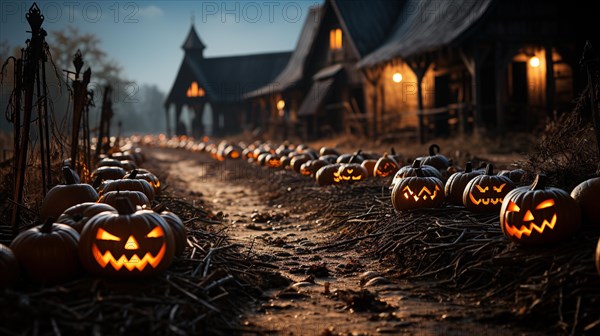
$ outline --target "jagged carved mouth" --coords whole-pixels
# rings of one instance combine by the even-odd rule
[[[505,225],[506,232],[510,235],[515,237],[519,239],[524,235],[529,236],[535,231],[541,234],[545,231],[546,227],[552,230],[556,223],[557,219],[557,215],[555,213],[549,223],[548,220],[544,220],[540,226],[536,225],[534,222],[530,222],[528,227],[523,224],[519,229],[507,223]]]
[[[163,259],[166,251],[166,245],[164,242],[155,256],[148,252],[141,258],[136,254],[135,254],[128,258],[126,255],[121,255],[118,259],[114,257],[110,251],[102,253],[95,243],[92,247],[92,252],[95,259],[102,268],[105,268],[109,263],[115,270],[119,271],[123,267],[130,271],[137,269],[142,272],[148,264],[154,268],[158,266]]]
[[[482,204],[484,205],[488,205],[490,204],[495,205],[500,204],[503,202],[503,198],[484,198],[476,199],[471,192],[470,194],[469,192],[469,197],[472,203],[476,205]]]

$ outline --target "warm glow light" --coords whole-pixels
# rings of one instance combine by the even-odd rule
[[[516,237],[517,239],[521,239],[522,235],[530,236],[532,232],[536,231],[541,234],[543,233],[546,228],[548,228],[551,230],[555,227],[557,220],[557,216],[558,215],[554,214],[550,222],[544,219],[540,227],[533,222],[530,222],[529,228],[524,225],[522,225],[519,229],[507,223],[505,225],[506,232],[510,235]]]
[[[392,78],[395,83],[400,83],[402,80],[403,78],[401,73],[397,72],[393,74]]]
[[[192,82],[186,93],[186,96],[189,97],[201,97],[205,95],[205,92],[203,88],[199,87],[197,82],[195,81],[193,82]]]
[[[540,66],[540,60],[539,58],[534,56],[530,59],[529,63],[532,67],[536,67]]]
[[[343,48],[342,47],[342,30],[339,28],[335,28],[337,29],[332,29],[330,32],[330,49],[334,50]]]
[[[279,100],[276,105],[277,109],[279,110],[283,110],[285,107],[285,101],[283,100]]]

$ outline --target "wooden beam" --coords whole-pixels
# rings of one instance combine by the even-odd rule
[[[409,60],[407,64],[415,74],[417,78],[417,88],[418,110],[418,126],[419,140],[421,144],[425,143],[425,135],[423,114],[424,106],[423,102],[422,83],[424,77],[431,63],[430,59],[426,56],[422,56],[415,59]]]
[[[555,106],[555,98],[556,90],[554,72],[554,63],[552,57],[552,46],[548,43],[545,47],[546,71],[546,110],[548,116],[552,116],[554,114]]]

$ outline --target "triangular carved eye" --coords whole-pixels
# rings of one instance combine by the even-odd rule
[[[481,193],[484,193],[489,190],[489,187],[486,186],[485,188],[480,187],[482,186],[476,185],[475,185]]]
[[[536,208],[538,210],[550,207],[555,205],[555,203],[553,199],[549,199],[540,203]]]
[[[159,226],[158,226],[148,233],[146,237],[149,238],[156,238],[163,237],[164,235],[164,233],[163,229]]]
[[[119,241],[122,240],[118,237],[108,232],[101,228],[99,228],[96,235],[96,239],[101,240]]]
[[[505,182],[503,185],[502,183],[499,187],[495,187],[494,185],[493,189],[498,193],[502,192],[503,188],[507,185],[506,184]]]
[[[520,211],[520,207],[513,202],[514,201],[509,201],[508,208],[507,206],[507,211],[512,212],[518,212]]]

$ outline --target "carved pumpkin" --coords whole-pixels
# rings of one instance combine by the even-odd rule
[[[421,169],[424,176],[427,177],[435,177],[441,180],[441,173],[435,168],[430,166],[422,165],[420,159],[415,159],[411,166],[405,166],[398,170],[394,176],[392,183],[392,186],[398,182],[402,179],[406,177],[412,177],[416,176],[417,169]]]
[[[132,205],[137,206],[148,209],[151,208],[151,203],[147,197],[143,192],[126,190],[121,191],[117,190],[118,191],[110,191],[103,194],[98,201],[98,203],[103,203],[108,204],[115,207],[116,205],[117,198],[126,198],[130,201]]]
[[[76,184],[71,169],[67,167],[63,167],[62,170],[66,185],[58,185],[49,190],[42,202],[40,213],[40,217],[43,219],[50,217],[55,218],[59,217],[62,212],[72,206],[84,202],[96,202],[98,199],[98,194],[90,184]]]
[[[480,171],[473,171],[472,163],[470,161],[466,163],[466,167],[464,172],[457,172],[451,175],[448,179],[445,185],[445,198],[448,203],[456,205],[463,205],[463,194],[466,187],[469,181],[483,173]]]
[[[377,161],[373,169],[373,175],[380,177],[385,177],[394,175],[399,169],[399,165],[394,158],[388,155],[388,153],[384,153],[384,155],[379,159]]]
[[[515,188],[514,183],[506,176],[493,175],[493,164],[487,164],[486,171],[484,175],[477,176],[470,181],[468,183],[463,193],[463,204],[465,208],[473,212],[491,212],[500,210],[503,200],[507,193]]]
[[[53,218],[48,218],[44,224],[27,230],[20,233],[11,243],[10,247],[18,261],[19,264],[27,277],[36,282],[57,283],[69,279],[78,273],[80,269],[77,253],[77,248],[79,239],[79,235],[76,230],[67,225],[53,223]]]
[[[371,159],[365,159],[361,164],[362,167],[367,171],[368,175],[368,177],[372,177],[374,172],[374,168],[377,162],[377,160]]]
[[[435,208],[441,206],[444,199],[443,182],[436,177],[427,177],[421,168],[415,168],[416,176],[405,177],[395,184],[393,188],[391,197],[393,207],[398,211],[413,209],[428,208]]]
[[[242,156],[242,151],[243,151],[240,146],[236,145],[230,145],[225,148],[224,153],[224,157],[228,159],[231,159],[236,160],[241,158]]]
[[[523,176],[527,173],[522,169],[515,169],[513,170],[503,170],[499,172],[498,171],[498,175],[503,176],[505,176],[511,179],[517,185],[521,183]]]
[[[16,258],[14,254],[10,248],[0,243],[0,290],[11,286],[16,283],[19,277],[19,265]]]
[[[91,273],[103,276],[126,277],[152,276],[168,268],[173,259],[175,246],[173,234],[169,225],[160,215],[150,210],[140,210],[136,211],[126,198],[118,198],[116,207],[118,211],[117,214],[105,212],[94,216],[83,229],[79,246],[79,256],[84,267]]]
[[[327,165],[323,167],[318,170],[315,176],[318,185],[322,186],[326,185],[337,184],[341,182],[341,177],[340,179],[339,170],[342,164],[333,164]]]
[[[281,160],[279,156],[276,154],[268,154],[265,158],[265,166],[269,167],[270,168],[281,168],[282,166]]]
[[[161,185],[159,179],[152,173],[145,169],[138,168],[123,176],[123,179],[140,179],[145,180],[153,187],[155,195],[159,195],[161,191],[160,187]]]
[[[173,233],[175,247],[174,250],[174,256],[181,256],[183,253],[187,244],[187,230],[184,224],[180,218],[175,214],[168,211],[164,211],[160,213],[161,217],[165,220],[170,227]]]
[[[109,205],[104,203],[89,202],[85,202],[73,206],[67,209],[60,215],[56,221],[56,223],[64,224],[69,226],[75,229],[79,234],[87,222],[94,216],[99,213],[107,211],[111,212],[116,213],[116,209]]]
[[[446,157],[440,154],[440,147],[436,144],[432,144],[429,148],[429,156],[421,157],[422,165],[428,165],[434,167],[440,171],[445,171],[450,165],[450,163]]]
[[[304,163],[303,163],[300,170],[300,174],[306,176],[315,177],[316,174],[319,169],[329,164],[327,161],[321,160],[310,160]]]
[[[582,215],[585,222],[583,223],[596,225],[600,224],[600,205],[598,201],[600,200],[600,177],[596,177],[585,181],[576,186],[571,193],[571,197],[577,201],[582,211]]]
[[[336,161],[336,163],[361,163],[364,161],[364,157],[361,155],[362,151],[363,150],[358,150],[358,151],[352,154],[345,154],[339,155]]]
[[[356,163],[349,163],[345,164],[342,164],[338,170],[338,174],[342,182],[355,182],[364,180],[368,177],[368,173],[366,169],[360,164]]]
[[[111,180],[115,180],[122,179],[126,175],[126,171],[121,167],[109,166],[104,166],[96,169],[92,172],[91,176],[92,180],[99,179],[100,181]]]
[[[546,187],[547,177],[539,173],[531,186],[517,188],[507,194],[500,212],[500,224],[505,236],[513,242],[526,245],[542,245],[561,241],[573,235],[579,230],[581,223],[581,212],[575,200],[566,192],[557,188]]]
[[[107,181],[102,188],[99,193],[100,196],[112,191],[139,191],[145,194],[147,198],[151,201],[154,199],[154,189],[152,185],[145,180],[136,178],[137,173],[129,174],[129,178],[124,179]]]

